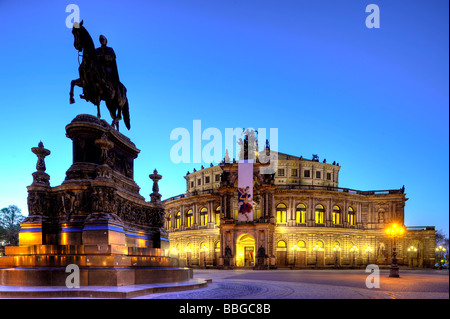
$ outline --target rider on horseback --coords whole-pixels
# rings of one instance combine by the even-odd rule
[[[101,47],[97,48],[95,52],[99,60],[101,66],[99,71],[103,73],[103,75],[101,78],[103,84],[108,90],[107,94],[109,94],[111,99],[113,99],[116,92],[120,93],[119,94],[119,100],[123,102],[123,92],[121,92],[119,84],[120,80],[119,79],[118,70],[116,62],[116,56],[114,50],[110,47],[107,46],[107,39],[104,35],[100,35],[99,40],[101,44]]]
[[[130,123],[129,108],[127,96],[127,91],[124,85],[120,82],[116,62],[116,56],[113,49],[107,46],[107,38],[101,34],[100,39],[101,47],[96,49],[91,37],[87,31],[83,26],[83,20],[72,29],[74,37],[74,47],[79,52],[83,52],[83,59],[79,67],[80,78],[75,80],[71,81],[70,98],[70,104],[75,103],[73,90],[75,85],[83,88],[83,95],[79,96],[97,106],[97,115],[100,119],[100,104],[101,100],[105,101],[107,107],[114,122],[110,124],[118,130],[119,128],[119,121],[123,118],[127,129],[130,129]]]

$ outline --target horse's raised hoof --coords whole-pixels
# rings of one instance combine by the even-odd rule
[[[70,97],[70,104],[74,104],[75,103],[75,99],[72,97]]]

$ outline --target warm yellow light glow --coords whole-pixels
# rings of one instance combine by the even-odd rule
[[[178,211],[175,215],[175,228],[178,229],[180,228],[181,218],[181,213]]]
[[[202,208],[200,212],[200,226],[206,226],[208,222],[208,212],[206,208]]]
[[[61,245],[68,245],[69,240],[68,237],[68,233],[66,232],[62,232],[61,235]]]
[[[20,232],[19,235],[19,246],[24,246],[33,245],[42,244],[42,233],[40,232]]]
[[[236,266],[240,267],[243,266],[249,266],[253,265],[255,258],[255,241],[254,237],[248,234],[242,234],[238,239],[236,245]]]
[[[188,210],[187,214],[186,212],[185,221],[185,227],[192,227],[193,223],[193,215],[192,210]]]
[[[405,232],[405,228],[402,226],[395,223],[394,223],[390,225],[385,229],[386,234],[390,235],[391,236],[401,236]]]
[[[145,247],[147,246],[147,242],[146,240],[141,238],[137,238],[136,241],[136,246],[139,247]]]
[[[316,251],[322,251],[323,249],[323,248],[316,244],[313,248],[314,251],[318,250]]]
[[[286,205],[279,203],[281,204],[277,205],[276,212],[276,222],[279,223],[286,223],[286,219],[287,215]]]

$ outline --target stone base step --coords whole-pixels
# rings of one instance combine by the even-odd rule
[[[149,294],[179,291],[195,289],[206,287],[208,283],[212,283],[212,279],[189,279],[191,280],[181,282],[163,283],[133,285],[121,286],[117,287],[111,286],[82,286],[79,288],[69,288],[62,286],[38,286],[20,287],[0,285],[0,298],[84,298],[98,298],[102,299],[111,298],[122,299],[133,298]]]

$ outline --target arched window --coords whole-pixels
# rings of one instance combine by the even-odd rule
[[[282,240],[280,240],[279,242],[278,240],[277,247],[278,248],[285,249],[286,247],[286,242]]]
[[[323,224],[325,221],[325,210],[323,205],[319,204],[315,206],[315,223],[319,224]]]
[[[208,222],[208,212],[206,208],[202,208],[200,211],[200,226],[206,226]]]
[[[305,241],[301,240],[297,242],[297,246],[300,251],[305,251],[306,249],[306,245]]]
[[[342,224],[342,216],[340,207],[336,205],[334,205],[332,214],[333,224]]]
[[[348,224],[352,226],[356,225],[355,218],[355,212],[353,208],[351,207],[349,207],[348,210]]]
[[[277,218],[277,223],[286,223],[287,209],[286,205],[281,203],[279,204],[278,204],[276,208]]]
[[[178,212],[176,212],[175,217],[175,229],[179,229],[181,224],[181,214],[178,210]]]
[[[190,209],[186,212],[185,219],[185,227],[192,227],[193,223],[193,214],[191,209]]]
[[[220,225],[221,213],[221,206],[218,206],[215,211],[215,223],[216,225]]]
[[[306,223],[306,206],[303,204],[298,204],[296,207],[296,222],[299,223]]]
[[[168,214],[166,221],[166,229],[169,230],[171,229],[171,223],[172,215],[170,214]]]
[[[313,250],[323,251],[324,249],[324,245],[323,241],[319,240],[318,240],[313,248]]]

